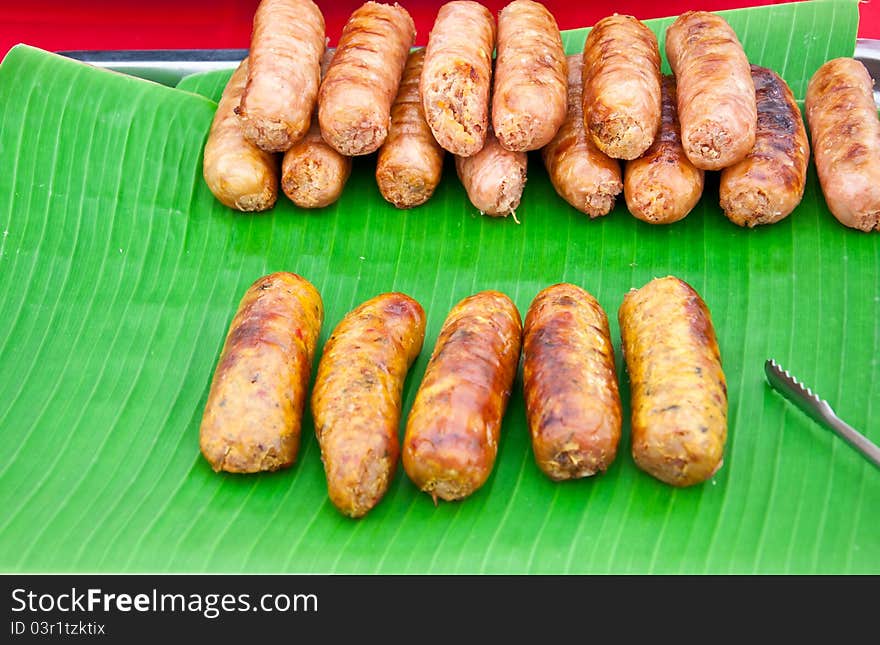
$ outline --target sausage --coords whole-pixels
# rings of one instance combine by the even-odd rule
[[[408,476],[419,489],[430,494],[436,503],[437,497],[449,501],[464,498],[480,488],[491,474],[497,452],[502,420],[513,384],[519,358],[522,328],[519,312],[508,297],[496,291],[484,291],[463,300],[452,309],[442,327],[407,421],[403,450],[403,465]]]
[[[567,64],[558,26],[554,17],[544,6],[531,0],[514,0],[501,11],[498,18],[497,57],[492,98],[492,122],[494,131],[502,147],[512,151],[526,151],[539,149],[551,140],[565,119],[567,98],[566,84]]]
[[[200,450],[214,470],[241,473],[275,470],[293,465],[299,449],[302,413],[310,376],[312,360],[323,320],[323,305],[319,293],[311,283],[296,274],[281,272],[265,276],[254,282],[244,295],[230,326],[212,381],[200,428]]]
[[[419,303],[402,293],[387,293],[368,300],[346,315],[335,329],[324,347],[311,399],[315,428],[321,451],[331,501],[345,516],[361,517],[376,505],[384,495],[395,472],[399,451],[398,429],[401,412],[401,394],[408,369],[421,350],[425,332],[425,314]]]
[[[203,161],[203,176],[210,190],[219,201],[228,207],[242,211],[262,211],[271,208],[276,203],[278,187],[278,176],[277,161],[273,155],[262,150],[243,137],[234,109],[238,104],[246,83],[248,62],[246,57],[232,75],[224,90],[215,113],[204,150]]]
[[[542,158],[552,184],[558,194],[573,207],[593,218],[605,215],[613,208],[616,197],[622,189],[620,164],[597,148],[591,137],[587,136],[584,126],[582,99],[582,55],[568,56],[568,103],[566,119],[552,140],[542,150]]]
[[[851,58],[838,58],[827,62],[818,69],[808,84],[805,105],[818,177],[827,204],[833,215],[846,226],[864,231],[880,230],[880,123],[872,94],[872,80],[863,64]]]
[[[311,125],[304,138],[292,146],[284,155],[282,162],[281,184],[284,192],[296,205],[302,208],[320,208],[328,206],[338,200],[351,173],[352,161],[350,157],[342,155],[326,143],[321,135],[317,110],[313,115]],[[326,50],[321,69],[326,70],[333,56],[332,50]]]
[[[419,86],[425,55],[425,49],[417,49],[409,55],[397,96],[391,110],[391,121],[387,138],[379,151],[376,170],[376,181],[383,197],[398,208],[411,208],[424,203],[430,198],[440,181],[445,151],[435,140],[426,121],[419,91]]]
[[[428,40],[420,88],[426,120],[436,140],[446,150],[458,156],[472,156],[483,148],[489,123],[489,98],[492,76],[492,57],[495,46],[495,21],[490,11],[481,4],[467,0],[456,0],[445,4],[439,10]]]
[[[704,171],[693,165],[687,157],[682,146],[677,112],[675,79],[670,75],[664,75],[662,81],[662,117],[660,129],[653,143],[643,156],[626,162],[624,177],[624,193],[628,209],[632,215],[639,219],[652,224],[669,224],[683,219],[696,205],[701,197],[704,185]]]
[[[344,27],[333,59],[320,88],[318,100],[320,129],[324,140],[341,154],[348,156],[364,155],[376,151],[387,137],[391,106],[396,95],[408,54],[415,37],[415,26],[409,13],[398,4],[390,5],[369,1],[354,11]]]
[[[653,142],[661,120],[660,56],[656,37],[650,29],[633,16],[615,14],[599,21],[591,30],[585,42],[583,53],[583,109],[585,127],[600,150],[611,157],[628,160],[639,157]]]
[[[483,149],[476,154],[469,157],[456,156],[455,161],[457,174],[467,193],[469,200],[483,215],[498,216],[515,215],[515,210],[519,205],[527,176],[527,154],[523,152],[512,152],[503,148],[490,128]]]
[[[627,293],[619,310],[619,318],[623,351],[631,387],[631,409],[632,455],[638,467],[658,479],[674,486],[689,486],[710,478],[721,467],[727,434],[727,389],[715,333],[708,308],[691,286],[675,277],[670,276],[652,281],[640,289]]]
[[[580,287],[564,283],[545,288],[533,300],[525,319],[523,347],[523,377],[526,411],[534,455],[538,466],[551,480],[562,480],[587,477],[606,470],[615,459],[621,432],[621,405],[618,391],[613,349],[607,316],[595,298]]]
[[[758,114],[755,145],[743,160],[723,170],[719,181],[720,204],[729,220],[740,226],[753,227],[757,225],[774,223],[788,216],[801,201],[805,189],[809,152],[809,146],[801,112],[788,85],[772,70],[752,64],[751,71],[755,87]]]
[[[735,32],[722,17],[706,11],[689,11],[679,16],[668,28],[666,34],[666,54],[677,83],[677,103],[681,129],[682,143],[686,154],[694,165],[705,170],[719,170],[738,162],[752,149],[755,139],[757,115],[755,88],[751,76],[749,62]]]
[[[246,88],[237,110],[245,137],[263,150],[282,153],[304,136],[309,127],[319,87],[321,58],[325,48],[325,22],[319,7],[311,0],[261,0],[254,16],[250,48],[250,65]]]

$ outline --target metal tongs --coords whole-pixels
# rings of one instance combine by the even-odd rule
[[[877,467],[880,468],[880,448],[838,417],[827,401],[819,398],[810,388],[803,385],[786,370],[782,369],[772,358],[765,362],[765,371],[768,381],[772,387],[778,391],[810,417],[821,425],[835,433],[846,441]]]

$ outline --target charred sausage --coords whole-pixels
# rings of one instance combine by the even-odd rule
[[[503,294],[487,290],[465,299],[453,308],[443,325],[407,421],[403,452],[403,463],[406,473],[416,486],[436,499],[453,500],[468,496],[484,484],[491,473],[497,453],[502,420],[516,373],[521,343],[521,320],[515,305]]]
[[[755,145],[743,160],[722,170],[720,181],[720,205],[729,219],[740,226],[753,227],[757,225],[774,223],[788,216],[801,201],[805,187],[809,154],[809,145],[800,110],[788,85],[773,70],[753,65],[751,71],[755,86],[758,115]]]
[[[313,285],[298,275],[281,272],[261,277],[247,290],[231,323],[211,385],[200,429],[200,449],[214,470],[241,473],[275,470],[293,465],[299,449],[302,413],[318,336],[323,319],[323,305],[319,294]]]
[[[709,479],[721,466],[727,434],[727,391],[719,350],[709,311],[702,299],[687,283],[671,276],[651,281],[641,289],[629,291],[618,312],[625,360],[631,386],[632,430],[632,456],[639,467],[656,478],[674,486],[689,486]]]
[[[335,329],[324,347],[312,395],[312,410],[331,501],[343,514],[353,517],[363,516],[379,502],[384,495],[395,472],[399,451],[398,429],[401,412],[401,394],[408,369],[421,350],[425,331],[425,313],[415,300],[401,293],[389,293],[372,298],[347,314]]]
[[[613,352],[607,316],[597,301],[589,293],[577,286],[563,283],[546,288],[533,300],[525,319],[523,349],[523,379],[527,418],[536,462],[545,475],[554,480],[582,478],[605,471],[615,459],[621,432],[621,406],[618,391]]]

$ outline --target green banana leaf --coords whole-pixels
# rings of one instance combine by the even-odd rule
[[[802,205],[782,223],[747,231],[730,224],[717,206],[717,178],[710,177],[703,199],[685,221],[656,228],[633,219],[621,203],[608,217],[591,221],[558,198],[534,154],[518,220],[483,218],[471,207],[448,159],[443,182],[428,205],[399,212],[383,201],[373,181],[374,157],[359,158],[341,200],[332,207],[307,213],[281,199],[273,211],[259,215],[236,214],[215,201],[201,178],[201,150],[226,73],[199,75],[173,89],[85,66],[32,48],[16,47],[0,66],[0,321],[0,432],[6,447],[0,470],[0,571],[90,571],[430,573],[880,573],[880,472],[769,389],[762,374],[763,359],[774,357],[831,402],[848,422],[879,442],[880,386],[880,236],[845,229],[827,211],[812,165]],[[688,489],[672,489],[638,470],[631,459],[628,422],[615,464],[603,476],[557,484],[542,476],[531,455],[519,378],[506,415],[495,471],[484,487],[464,502],[434,504],[399,471],[385,499],[361,521],[344,518],[330,505],[310,415],[297,465],[285,472],[248,476],[213,473],[198,451],[198,429],[211,378],[229,322],[246,287],[259,276],[278,269],[301,273],[322,292],[326,315],[321,344],[348,310],[377,293],[398,289],[420,300],[428,315],[427,343],[405,386],[404,414],[408,411],[443,319],[456,301],[481,289],[498,289],[513,297],[523,314],[539,289],[562,280],[580,284],[594,294],[609,314],[615,346],[620,350],[616,312],[627,290],[669,273],[689,281],[703,296],[714,316],[730,390],[729,437],[724,466],[711,481]],[[802,100],[808,78],[826,59],[853,53],[858,17],[855,1],[818,1],[723,12],[739,34],[752,61],[779,70]],[[586,31],[565,33],[567,50],[578,51]],[[618,367],[626,413],[629,390],[618,350]],[[650,21],[661,37],[669,20]]]

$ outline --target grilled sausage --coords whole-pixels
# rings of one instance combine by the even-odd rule
[[[454,500],[468,496],[483,485],[491,473],[497,453],[502,420],[517,369],[522,331],[519,313],[511,300],[501,293],[486,291],[467,298],[457,304],[446,318],[408,418],[403,449],[403,463],[406,473],[418,488],[430,494],[435,499]]]
[[[296,205],[302,208],[323,208],[338,200],[350,175],[352,166],[351,158],[341,154],[325,142],[321,134],[317,109],[313,115],[311,125],[304,138],[297,142],[284,154],[282,162],[281,184],[284,192]],[[322,70],[326,71],[333,56],[333,50],[327,50],[322,61]]]
[[[827,205],[835,217],[846,226],[864,231],[880,230],[880,122],[872,94],[872,81],[864,65],[854,59],[839,58],[827,62],[818,69],[808,84],[805,104],[817,172]]]
[[[383,197],[398,208],[411,208],[424,203],[431,197],[441,178],[445,151],[435,140],[426,121],[419,91],[419,85],[424,62],[425,50],[419,49],[412,52],[408,58],[399,90],[391,111],[391,121],[387,138],[379,151],[376,169],[376,181]]]
[[[293,465],[299,449],[302,413],[318,336],[323,319],[323,305],[319,294],[313,285],[298,275],[281,272],[261,277],[247,290],[231,323],[211,385],[200,429],[200,449],[214,470],[241,473],[275,470]]]
[[[421,350],[425,331],[425,313],[416,301],[401,293],[389,293],[372,298],[346,315],[336,328],[325,345],[312,395],[312,410],[331,501],[344,515],[360,518],[376,505],[384,495],[394,474],[399,454],[398,429],[401,411],[401,394],[408,369]]]
[[[203,176],[210,190],[219,201],[228,207],[242,211],[262,211],[270,208],[277,202],[278,176],[277,162],[273,155],[262,150],[244,138],[234,110],[238,104],[246,82],[248,61],[246,57],[233,74],[223,92],[213,119],[203,155]]]
[[[455,161],[457,174],[467,193],[469,200],[483,215],[498,216],[515,215],[515,210],[519,205],[527,176],[527,154],[523,152],[512,152],[503,148],[490,128],[483,149],[476,154],[469,157],[456,156]]]
[[[390,117],[391,105],[396,95],[408,54],[415,37],[414,23],[408,12],[398,4],[390,5],[369,1],[354,11],[344,27],[333,59],[320,88],[318,100],[320,129],[324,140],[341,154],[348,156],[364,155],[376,151],[386,138]]]
[[[305,135],[309,127],[319,87],[321,58],[325,48],[325,25],[322,13],[313,0],[262,0],[255,13],[250,46],[250,65],[246,88],[237,110],[245,137],[264,150],[275,152],[285,151]]]
[[[687,157],[682,146],[676,104],[676,90],[674,77],[664,74],[662,81],[662,120],[659,132],[651,146],[642,157],[627,162],[625,168],[624,193],[628,209],[632,215],[639,219],[652,224],[669,224],[683,219],[700,200],[704,184],[704,171],[694,166]]]
[[[753,227],[757,225],[774,223],[788,216],[801,201],[805,187],[809,154],[809,145],[800,110],[788,85],[773,70],[753,65],[751,71],[755,86],[758,115],[755,145],[743,160],[722,170],[720,181],[720,205],[729,219],[740,226]]]
[[[666,34],[666,53],[677,83],[677,100],[683,146],[686,154],[694,165],[705,170],[719,170],[740,161],[752,149],[755,139],[757,115],[755,87],[751,77],[749,62],[735,32],[722,17],[706,11],[690,11],[679,16],[669,27]]]
[[[589,293],[577,286],[563,283],[546,288],[533,300],[525,319],[523,349],[523,376],[526,411],[536,463],[550,479],[559,480],[587,477],[606,470],[614,461],[621,432],[621,406],[618,391],[613,352],[607,316],[599,304]]]
[[[497,60],[494,75],[494,88],[492,96],[492,119],[493,129],[502,147],[512,151],[538,150],[551,140],[565,119],[567,96],[566,88],[567,64],[558,26],[552,14],[540,3],[529,0],[514,0],[501,11],[498,18]]]
[[[426,119],[436,140],[445,150],[460,156],[471,156],[483,148],[489,122],[489,98],[492,76],[492,56],[495,46],[495,21],[490,11],[481,4],[467,0],[454,0],[443,5],[439,10],[429,37],[420,84],[420,90]]]
[[[721,466],[727,434],[727,391],[719,350],[709,311],[701,298],[687,283],[671,276],[651,281],[641,289],[629,291],[618,312],[624,355],[631,385],[632,431],[632,455],[638,467],[660,480],[675,486],[689,486],[710,478]]]
[[[610,158],[598,149],[584,128],[582,97],[582,55],[568,56],[568,95],[566,119],[554,137],[542,150],[542,158],[552,184],[559,195],[575,208],[593,218],[605,215],[613,208],[616,197],[622,189],[620,165],[616,160]]]
[[[585,42],[583,53],[583,111],[586,128],[598,148],[611,157],[627,160],[637,158],[648,149],[654,139],[661,120],[660,56],[656,37],[652,31],[633,16],[615,14],[599,21],[591,30]]]

